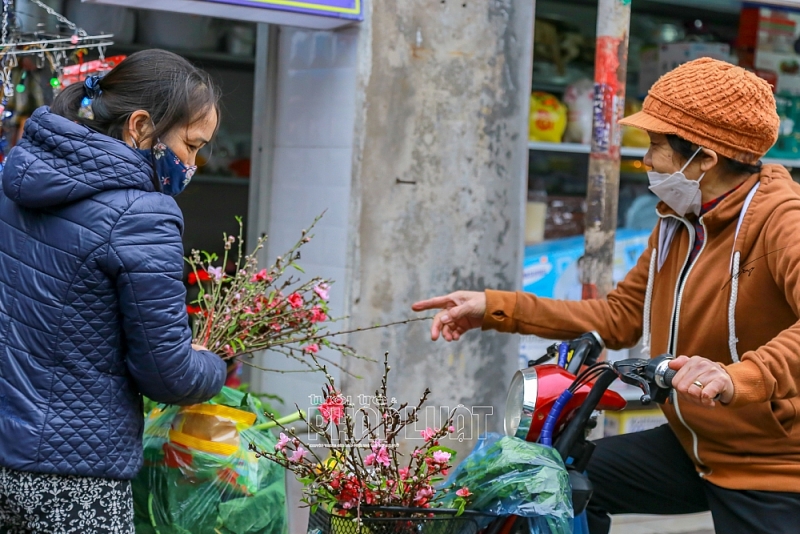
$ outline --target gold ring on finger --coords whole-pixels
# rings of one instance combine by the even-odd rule
[[[698,388],[702,390],[704,387],[704,386],[699,380],[695,380],[693,383],[693,385],[697,386]]]

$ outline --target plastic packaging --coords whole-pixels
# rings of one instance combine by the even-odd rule
[[[566,127],[567,119],[567,114],[566,107],[553,95],[541,92],[533,92],[530,101],[529,130],[529,140],[534,141],[560,143]]]
[[[542,242],[544,238],[547,215],[547,195],[545,186],[542,180],[537,180],[533,190],[529,190],[527,199],[526,212],[525,241],[526,245]]]
[[[629,126],[622,126],[622,145],[628,147],[636,147],[647,148],[650,144],[650,139],[648,134],[643,130]],[[626,101],[625,112],[626,117],[638,112],[642,110],[642,102],[635,99],[630,99]]]
[[[592,136],[592,128],[594,97],[594,84],[592,80],[586,79],[582,79],[568,87],[564,96],[564,102],[568,108],[568,121],[564,137],[564,142],[571,143],[590,144]]]
[[[162,407],[152,410],[146,419],[144,434],[144,466],[133,483],[136,534],[284,534],[286,522],[284,474],[282,468],[266,459],[258,459],[248,448],[252,442],[261,450],[273,449],[276,441],[271,433],[254,429],[253,424],[266,422],[258,401],[251,396],[225,387],[222,393],[209,403],[183,407],[177,406]]]
[[[531,534],[571,534],[573,514],[569,476],[559,455],[554,449],[520,439],[492,433],[482,436],[469,456],[462,461],[445,483],[445,488],[453,485],[457,488],[466,487],[473,495],[468,508],[483,513],[501,515],[514,515],[530,518]]]

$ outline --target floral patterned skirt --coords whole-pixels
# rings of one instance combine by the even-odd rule
[[[133,534],[133,501],[130,481],[22,472],[0,467],[0,534],[43,533],[63,534],[74,533],[88,534],[98,533]]]

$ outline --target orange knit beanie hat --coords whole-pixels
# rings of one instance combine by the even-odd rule
[[[721,155],[746,164],[756,163],[772,146],[777,140],[780,121],[776,109],[776,104],[769,84],[749,71],[725,62],[708,58],[702,58],[684,64],[661,77],[651,88],[644,102],[642,111],[624,119],[620,123],[654,133],[676,135],[694,144],[714,151]]]

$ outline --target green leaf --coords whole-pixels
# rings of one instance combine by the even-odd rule
[[[456,514],[456,518],[457,517],[463,514],[465,510],[466,506],[466,500],[462,498],[458,498],[460,499],[457,499],[458,506],[458,510]]]
[[[305,272],[300,266],[293,262],[289,264],[291,265],[290,266],[302,273],[306,273]]]

